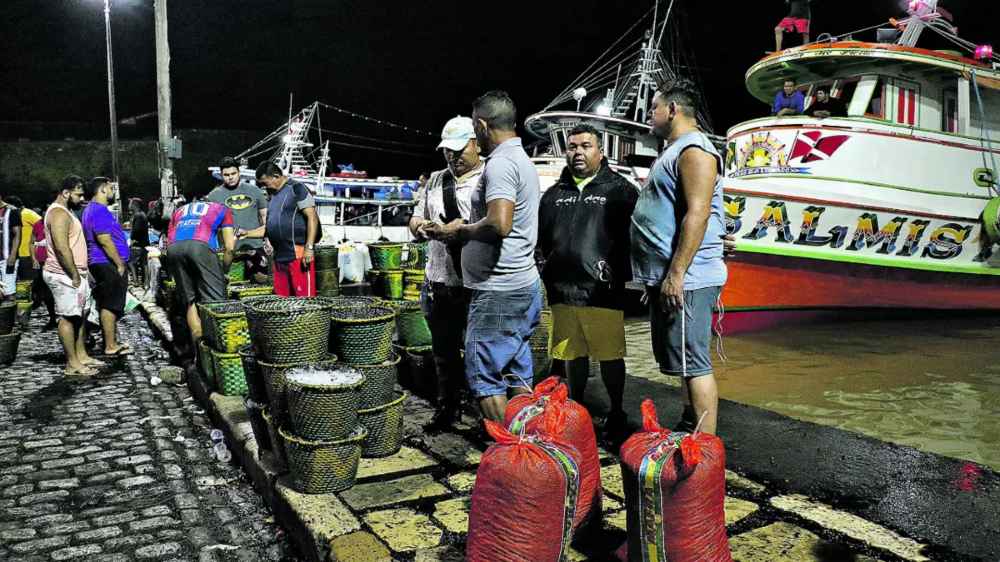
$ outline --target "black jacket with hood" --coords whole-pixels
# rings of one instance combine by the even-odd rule
[[[626,179],[612,170],[605,159],[593,180],[581,191],[576,184],[569,167],[564,168],[559,181],[545,192],[540,201],[538,246],[543,263],[542,277],[546,285],[549,303],[619,309],[624,309],[624,284],[631,279],[630,250],[630,230],[631,216],[638,198],[638,190]]]

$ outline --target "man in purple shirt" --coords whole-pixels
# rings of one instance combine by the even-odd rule
[[[93,281],[93,296],[98,307],[106,354],[112,356],[126,355],[132,352],[127,344],[117,342],[116,327],[118,319],[124,314],[127,286],[127,264],[129,257],[129,246],[122,227],[108,207],[115,202],[117,195],[117,185],[106,177],[94,177],[85,187],[85,197],[90,201],[83,213],[82,224],[88,248],[88,269]]]

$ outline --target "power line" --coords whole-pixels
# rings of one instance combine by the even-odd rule
[[[316,103],[324,107],[360,120],[368,121],[379,125],[403,130],[415,134],[436,137],[434,133],[388,121],[382,120],[364,115],[322,102],[317,101]]]

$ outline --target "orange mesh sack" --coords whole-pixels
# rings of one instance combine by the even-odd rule
[[[497,423],[486,420],[486,429],[496,441],[482,456],[471,498],[466,555],[467,562],[556,562],[565,558],[572,536],[572,525],[578,500],[580,455],[574,448],[551,437],[560,431],[558,416],[548,414],[542,432],[516,436]]]
[[[659,426],[653,401],[647,398],[641,405],[643,429],[630,437],[621,448],[620,453],[627,512],[627,561],[635,562],[732,562],[726,533],[724,508],[725,490],[725,453],[722,440],[710,434],[673,432]]]
[[[523,431],[530,433],[538,431],[545,411],[556,409],[565,421],[562,431],[557,437],[577,449],[582,457],[580,469],[580,497],[574,522],[574,531],[587,522],[599,524],[602,511],[601,507],[602,491],[599,456],[592,419],[585,407],[568,398],[568,388],[556,377],[550,377],[536,385],[533,393],[518,395],[511,399],[505,412],[505,424],[511,433],[518,435]]]

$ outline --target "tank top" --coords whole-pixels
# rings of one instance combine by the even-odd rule
[[[45,226],[45,238],[48,251],[43,269],[51,273],[66,275],[56,256],[55,247],[52,241],[52,235],[50,225],[50,215],[54,209],[60,209],[69,215],[71,219],[69,230],[69,245],[74,263],[80,272],[87,271],[87,245],[82,226],[76,215],[63,205],[53,203],[46,211],[44,220]]]

